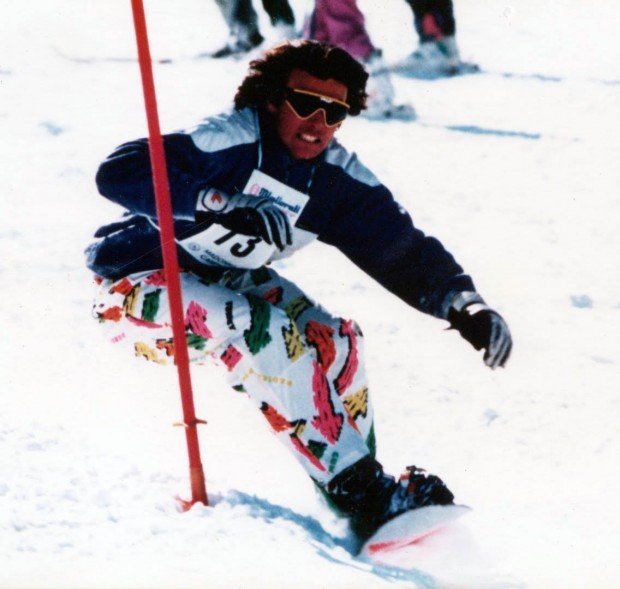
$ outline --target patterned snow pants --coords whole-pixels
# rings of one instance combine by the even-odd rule
[[[272,269],[263,268],[256,270],[229,270],[212,282],[188,272],[180,274],[188,350],[191,363],[217,362],[228,371],[231,385],[246,392],[263,414],[274,432],[294,454],[305,470],[317,483],[324,485],[345,468],[374,451],[373,414],[369,399],[363,362],[362,335],[355,322],[332,316],[306,296],[297,286],[281,277]],[[107,325],[112,343],[131,346],[137,356],[159,364],[173,364],[174,350],[166,285],[162,271],[130,275],[117,281],[97,278],[97,292],[93,309],[94,318]]]

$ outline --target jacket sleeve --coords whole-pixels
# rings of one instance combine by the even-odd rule
[[[450,301],[459,293],[465,291],[475,291],[474,284],[454,258],[436,238],[428,236],[415,227],[409,214],[397,204],[389,190],[384,185],[370,186],[355,182],[356,186],[347,187],[347,196],[337,208],[327,232],[320,239],[335,246],[360,268],[387,289],[418,310],[442,318],[446,318]]]
[[[99,191],[102,195],[133,213],[156,218],[156,209],[148,143],[145,138],[120,145],[99,167],[96,177],[96,181]],[[193,221],[196,205],[198,190],[208,182],[211,166],[208,157],[197,149],[189,135],[178,133],[163,136],[174,219]]]

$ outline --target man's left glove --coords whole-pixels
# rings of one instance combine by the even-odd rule
[[[483,359],[486,365],[493,369],[504,366],[508,359],[512,348],[512,338],[508,327],[501,315],[486,305],[482,299],[475,293],[461,293],[452,303],[449,309],[447,318],[452,328],[458,330],[461,336],[472,344],[476,350],[485,349]]]
[[[240,193],[229,195],[221,191],[211,188],[205,188],[199,192],[195,218],[197,222],[213,220],[227,229],[245,235],[257,236],[264,240],[268,245],[274,244],[281,251],[292,244],[292,230],[290,222],[286,214],[268,199]]]

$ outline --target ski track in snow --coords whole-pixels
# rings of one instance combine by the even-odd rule
[[[212,507],[197,506],[179,513],[173,496],[189,493],[183,432],[170,426],[181,414],[176,374],[112,351],[90,316],[91,280],[81,254],[97,226],[118,216],[118,208],[97,196],[93,178],[99,162],[119,143],[147,134],[137,63],[117,61],[136,54],[129,5],[108,2],[86,10],[75,0],[58,5],[40,0],[5,14],[0,75],[1,222],[0,394],[0,588],[106,587],[313,588],[434,587],[604,589],[620,586],[618,492],[620,356],[619,161],[620,70],[616,27],[620,9],[609,2],[585,17],[580,2],[456,3],[459,42],[464,58],[482,64],[481,74],[426,82],[393,76],[399,100],[413,103],[420,118],[414,123],[350,120],[339,132],[342,143],[355,150],[412,213],[416,225],[440,239],[473,277],[482,295],[507,318],[516,342],[509,368],[491,373],[472,349],[442,323],[405,307],[329,248],[317,243],[277,267],[333,312],[357,319],[366,336],[366,355],[375,408],[379,458],[393,474],[414,463],[442,476],[460,501],[475,508],[459,524],[376,563],[357,558],[345,525],[327,510],[291,456],[279,446],[245,396],[231,392],[214,369],[196,366],[192,373],[198,416],[209,421],[199,431]],[[192,57],[222,43],[227,35],[213,3],[189,0],[180,5],[153,0],[147,4],[153,58],[174,60],[154,65],[162,130],[172,131],[227,108],[246,67],[245,61],[216,62]],[[361,0],[371,33],[392,60],[415,48],[407,5]],[[307,6],[301,0],[293,3],[300,18]],[[271,31],[258,4],[263,31]]]

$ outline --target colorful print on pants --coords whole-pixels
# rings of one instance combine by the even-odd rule
[[[341,471],[374,450],[373,417],[363,363],[362,334],[354,322],[332,316],[306,296],[299,288],[270,269],[263,268],[254,271],[228,270],[219,281],[210,283],[187,271],[180,274],[185,313],[186,336],[190,362],[198,364],[213,360],[227,371],[231,385],[246,392],[263,414],[274,432],[290,449],[311,477],[321,484],[325,484]],[[131,275],[116,281],[97,278],[97,291],[92,315],[106,327],[113,344],[130,348],[137,357],[162,365],[174,363],[174,350],[165,279],[161,270]]]

